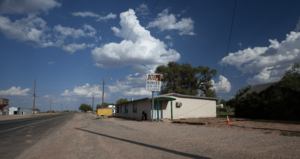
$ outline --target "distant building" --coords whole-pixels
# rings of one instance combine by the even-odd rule
[[[115,106],[116,105],[108,105],[108,108],[113,108],[113,113],[116,113]]]

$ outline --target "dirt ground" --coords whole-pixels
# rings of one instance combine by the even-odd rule
[[[17,158],[21,159],[26,158],[32,159],[43,158],[129,158],[300,158],[300,137],[289,136],[285,136],[239,128],[234,126],[228,126],[224,124],[201,125],[178,124],[161,122],[135,121],[116,118],[100,119],[95,119],[96,116],[81,114],[76,114],[74,118],[61,128],[38,142],[34,145],[26,150]]]

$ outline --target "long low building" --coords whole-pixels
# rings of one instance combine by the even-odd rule
[[[33,112],[33,108],[16,107],[10,107],[9,110],[9,115],[25,114],[32,114]],[[40,112],[40,110],[36,108],[35,109],[35,114],[39,114]]]
[[[217,98],[204,97],[185,95],[174,93],[165,94],[154,97],[154,102],[153,119],[157,119],[159,116],[159,119],[164,118],[170,119],[189,118],[216,117],[216,102]],[[136,100],[130,101],[124,103],[116,104],[116,111],[115,116],[116,116],[141,120],[143,119],[144,114],[146,114],[146,120],[151,120],[152,116],[152,97],[144,98]]]

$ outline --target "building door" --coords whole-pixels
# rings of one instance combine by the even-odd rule
[[[154,108],[154,113],[153,111],[154,115],[154,118],[157,119],[157,101],[155,101]],[[159,105],[159,117],[161,120],[162,116],[162,103],[160,100]]]
[[[18,114],[17,113],[17,111],[14,111],[14,115]]]

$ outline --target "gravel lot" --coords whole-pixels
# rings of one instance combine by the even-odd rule
[[[23,152],[18,158],[300,158],[300,137],[281,136],[274,134],[266,134],[255,131],[246,131],[243,129],[230,127],[225,125],[213,126],[203,126],[195,125],[148,122],[140,122],[115,118],[95,120],[95,116],[82,114],[76,114],[74,118],[61,128]]]

